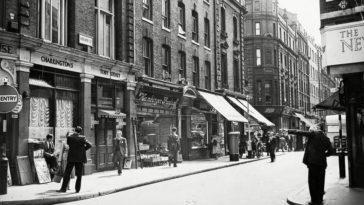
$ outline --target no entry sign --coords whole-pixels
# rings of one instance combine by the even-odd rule
[[[17,105],[18,101],[18,94],[17,90],[13,87],[8,85],[1,85],[0,88],[0,113],[7,113],[11,111]]]

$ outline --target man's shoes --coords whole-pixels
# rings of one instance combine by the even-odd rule
[[[59,189],[61,190],[57,190],[56,192],[63,193],[67,192],[65,191],[67,190]]]
[[[79,193],[80,191],[81,190],[76,190],[76,193]]]

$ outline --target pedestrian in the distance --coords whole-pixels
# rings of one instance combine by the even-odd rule
[[[114,139],[115,141],[115,143],[113,151],[113,159],[114,163],[117,167],[118,171],[118,175],[122,175],[122,171],[128,151],[127,148],[127,140],[122,135],[122,130],[118,130]]]
[[[168,149],[170,153],[169,161],[169,165],[170,165],[172,160],[174,167],[177,167],[177,158],[178,152],[180,148],[180,146],[179,137],[177,133],[177,129],[178,128],[174,127],[172,129],[172,134],[169,136],[168,141]]]
[[[275,162],[276,157],[275,154],[277,143],[277,139],[274,135],[273,137],[273,133],[269,133],[269,136],[267,149],[268,149],[271,160],[271,162]]]
[[[308,180],[309,190],[311,198],[311,202],[308,204],[315,205],[322,205],[323,203],[324,188],[325,180],[325,170],[327,166],[327,162],[326,157],[331,155],[333,153],[333,149],[331,143],[329,139],[324,132],[323,125],[321,125],[320,128],[312,127],[309,132],[305,131],[289,130],[288,133],[293,134],[307,136],[307,142],[303,160],[303,163],[307,165],[308,169]]]
[[[64,175],[62,184],[61,189],[56,192],[66,192],[66,189],[70,179],[70,175],[74,167],[75,167],[75,173],[77,177],[75,185],[75,190],[78,194],[81,188],[81,183],[83,171],[84,163],[86,163],[87,162],[86,151],[91,148],[92,144],[88,141],[87,141],[85,136],[81,135],[82,129],[82,127],[78,126],[77,126],[74,133],[71,135],[67,137],[67,144],[69,145],[69,149],[66,168]]]

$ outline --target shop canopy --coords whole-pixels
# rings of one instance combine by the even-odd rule
[[[326,99],[313,107],[315,109],[331,110],[338,111],[345,111],[345,107],[340,104],[339,97],[339,91],[338,91],[334,93]]]
[[[295,113],[296,118],[297,117],[306,124],[306,127],[311,127],[316,126],[312,123],[311,122],[311,121],[306,118],[301,114],[299,113]]]
[[[214,94],[201,91],[199,91],[199,94],[215,109],[223,116],[229,121],[241,122],[246,123],[249,121],[243,116],[235,109],[231,106],[227,100],[222,96]]]
[[[110,118],[125,118],[126,116],[126,114],[124,113],[118,112],[114,110],[99,110],[99,114],[98,112],[99,117]]]
[[[232,102],[243,110],[259,122],[271,127],[275,126],[275,124],[271,122],[267,119],[260,113],[251,105],[245,100],[241,99],[237,99],[233,97],[228,97]]]

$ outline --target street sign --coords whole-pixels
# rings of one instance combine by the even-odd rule
[[[14,109],[15,107],[18,103],[18,97],[19,95],[16,89],[13,87],[5,84],[0,86],[0,113],[7,113]]]

